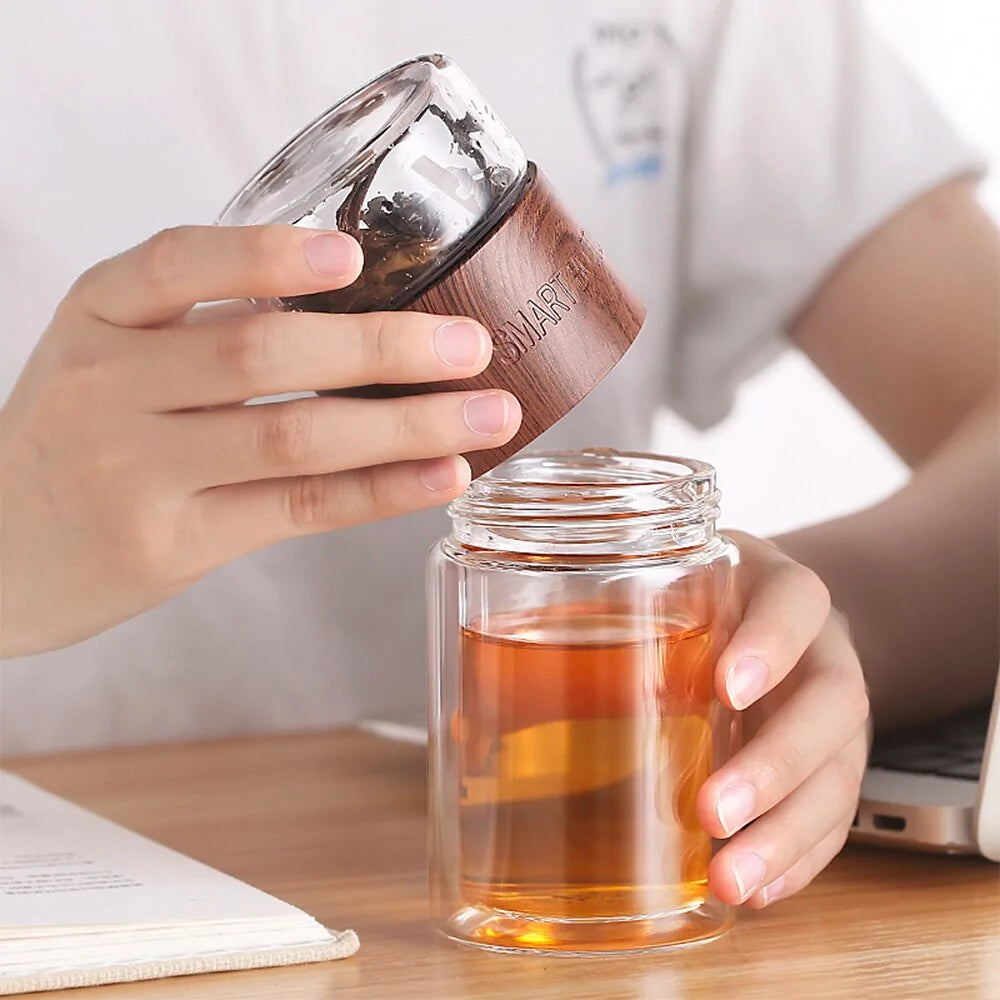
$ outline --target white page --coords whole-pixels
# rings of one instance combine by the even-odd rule
[[[0,771],[0,936],[9,936],[14,928],[77,927],[97,928],[124,924],[157,925],[196,921],[220,921],[229,924],[241,921],[312,921],[293,906],[95,815],[6,772]]]
[[[385,739],[413,744],[426,746],[428,741],[427,722],[427,712],[424,708],[410,707],[409,708],[386,711],[374,715],[358,724],[361,730]]]

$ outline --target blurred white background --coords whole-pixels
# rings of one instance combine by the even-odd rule
[[[728,421],[708,432],[697,432],[669,413],[658,425],[657,450],[706,459],[716,465],[723,493],[723,524],[762,534],[772,534],[851,511],[880,499],[906,481],[906,468],[803,356],[792,350],[745,386]],[[997,100],[1000,90],[1000,0],[868,0],[870,16],[963,133],[989,160],[993,169],[980,190],[987,209],[1000,221],[1000,132]],[[801,414],[801,419],[789,419],[789,414]]]

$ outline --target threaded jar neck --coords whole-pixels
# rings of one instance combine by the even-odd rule
[[[608,561],[681,553],[706,546],[714,540],[720,502],[712,465],[679,457],[600,449],[578,451],[544,452],[520,456],[475,481],[448,509],[453,521],[452,544],[467,550],[530,557]]]

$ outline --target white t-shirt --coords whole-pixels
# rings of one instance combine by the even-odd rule
[[[467,72],[648,305],[648,321],[635,347],[608,380],[546,437],[551,444],[643,447],[655,408],[667,404],[702,426],[724,416],[736,384],[780,349],[788,319],[849,247],[915,196],[978,162],[896,60],[871,34],[852,0],[506,0],[502,5],[453,0],[92,0],[85,4],[33,0],[4,6],[0,19],[0,300],[3,304],[0,390],[5,396],[61,296],[80,270],[168,225],[211,221],[236,188],[303,123],[388,65],[427,51],[445,52]],[[423,567],[426,550],[448,527],[439,511],[273,547],[223,568],[165,605],[70,649],[3,664],[2,733],[6,752],[333,724],[422,701],[424,689]]]

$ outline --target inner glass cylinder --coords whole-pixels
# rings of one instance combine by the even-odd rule
[[[567,953],[641,951],[716,937],[730,923],[730,912],[708,889],[708,868],[715,846],[696,820],[696,796],[705,779],[732,752],[734,720],[714,696],[715,659],[734,629],[730,586],[736,549],[713,530],[718,504],[711,467],[683,460],[593,451],[526,456],[484,477],[452,509],[456,529],[431,555],[431,874],[440,929],[455,939],[487,947]]]
[[[361,243],[365,259],[364,272],[350,288],[279,300],[278,307],[319,312],[351,312],[398,309],[419,296],[489,234],[515,204],[530,175],[523,150],[462,71],[442,55],[428,55],[397,66],[331,108],[291,140],[234,197],[218,219],[221,225],[280,223],[347,232]]]

